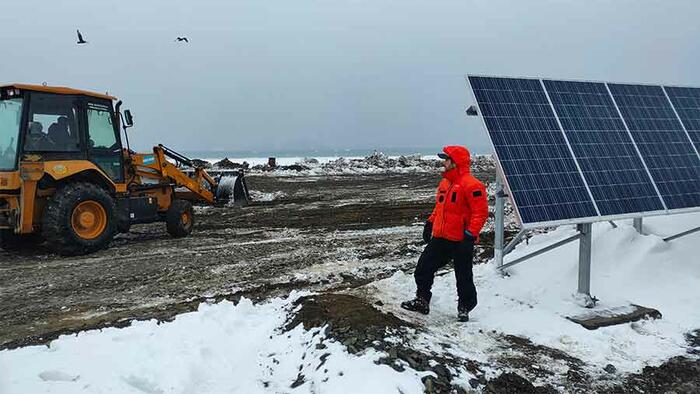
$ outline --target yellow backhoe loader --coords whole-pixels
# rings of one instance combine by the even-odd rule
[[[0,247],[5,249],[26,247],[44,241],[55,251],[63,255],[76,255],[90,253],[106,247],[117,232],[127,232],[132,224],[165,222],[168,234],[175,237],[188,236],[195,222],[192,204],[196,202],[211,204],[232,199],[237,203],[247,203],[248,193],[242,172],[233,182],[228,180],[225,187],[219,187],[220,182],[187,158],[161,145],[154,147],[152,153],[135,153],[129,149],[127,131],[134,123],[130,111],[120,112],[121,102],[109,95],[68,88],[18,84],[0,86]],[[122,128],[127,146],[122,144]]]

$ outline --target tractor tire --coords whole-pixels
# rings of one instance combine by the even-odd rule
[[[13,230],[3,229],[0,232],[0,249],[7,251],[17,251],[25,248],[29,248],[36,245],[40,244],[45,241],[40,233],[34,233],[23,235],[15,234]]]
[[[191,233],[195,222],[194,217],[194,213],[191,202],[185,200],[177,199],[173,201],[166,214],[166,222],[167,232],[173,237],[179,238],[180,237],[185,237]]]
[[[106,248],[112,240],[116,230],[115,204],[113,199],[107,191],[93,184],[87,183],[71,183],[60,187],[48,201],[44,209],[42,232],[50,248],[63,256],[71,256],[91,253]]]

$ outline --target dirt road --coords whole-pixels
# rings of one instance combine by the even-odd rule
[[[163,224],[135,226],[129,234],[119,235],[109,249],[88,256],[68,258],[53,255],[41,246],[18,254],[0,251],[0,349],[47,341],[59,334],[88,328],[126,324],[131,319],[159,318],[166,319],[178,313],[194,309],[202,299],[245,296],[259,298],[287,293],[293,289],[319,289],[353,287],[390,275],[398,269],[411,269],[421,249],[422,223],[429,214],[433,192],[440,175],[436,173],[329,176],[303,176],[281,177],[265,175],[248,177],[249,186],[258,201],[247,207],[198,207],[196,228],[192,236],[182,239],[169,238]],[[491,180],[493,168],[478,175],[482,180]]]

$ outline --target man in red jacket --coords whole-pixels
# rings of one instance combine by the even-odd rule
[[[436,204],[424,228],[423,237],[427,244],[418,261],[414,275],[417,287],[416,296],[413,300],[403,302],[400,307],[428,315],[434,276],[438,269],[453,261],[457,285],[458,301],[458,320],[469,321],[468,313],[477,305],[477,294],[473,280],[472,265],[474,244],[478,241],[479,234],[488,217],[488,201],[484,185],[470,173],[470,155],[468,150],[461,146],[446,146],[438,156],[444,160],[445,172],[436,192]]]

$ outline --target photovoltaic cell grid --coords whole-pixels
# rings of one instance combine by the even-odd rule
[[[652,177],[662,196],[668,209],[690,208],[700,206],[700,159],[691,144],[662,88],[658,86],[615,84],[608,84],[611,93],[650,172]]]
[[[697,151],[700,151],[700,88],[676,87],[664,87],[668,96],[676,110]]]
[[[629,213],[663,210],[663,205],[624,125],[604,83],[543,80],[544,84],[553,106],[587,183],[590,189],[601,215],[615,215]]]
[[[662,211],[664,202],[668,209],[700,208],[700,158],[696,151],[700,141],[700,89],[671,87],[652,86],[544,80],[470,76],[469,80],[523,224],[542,225],[564,220],[578,222],[603,216],[607,219],[619,215]],[[555,209],[556,205],[562,203],[565,208]]]
[[[539,80],[484,77],[468,77],[509,186],[523,223],[534,223],[597,216],[595,208],[562,133]]]

